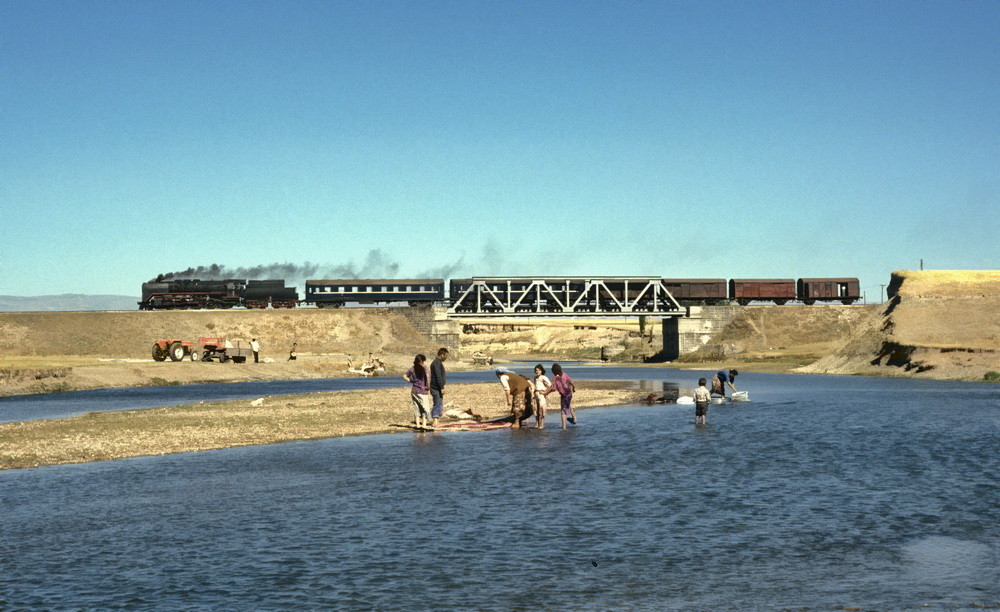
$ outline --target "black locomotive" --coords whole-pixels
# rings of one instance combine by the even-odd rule
[[[152,281],[142,284],[142,300],[138,304],[140,310],[181,309],[212,309],[240,307],[252,308],[292,308],[299,304],[298,295],[295,287],[285,287],[285,280],[255,280],[237,279],[215,280],[182,279],[180,280]]]

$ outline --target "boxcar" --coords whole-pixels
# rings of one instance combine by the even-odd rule
[[[337,279],[335,280],[310,280],[306,282],[305,302],[314,304],[318,307],[340,307],[349,302],[353,303],[372,304],[398,302],[407,302],[411,305],[424,305],[445,299],[445,284],[443,279]]]
[[[663,278],[663,283],[677,301],[688,302],[722,303],[728,300],[726,279],[669,279]]]
[[[771,301],[780,306],[796,298],[796,283],[794,279],[730,279],[729,284],[729,297],[741,305],[746,305],[753,301]]]
[[[847,306],[860,299],[860,284],[858,278],[800,278],[797,284],[798,298],[809,306],[819,301],[840,301]]]

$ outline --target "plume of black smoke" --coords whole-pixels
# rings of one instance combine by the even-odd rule
[[[390,258],[378,248],[369,252],[362,263],[358,264],[350,261],[344,264],[317,264],[308,262],[297,264],[288,262],[248,267],[230,267],[218,264],[194,267],[182,271],[159,274],[152,282],[186,279],[217,280],[232,279],[264,280],[273,279],[284,279],[287,285],[303,288],[306,280],[336,279],[354,279],[399,278],[400,264]],[[413,275],[419,278],[450,278],[464,268],[463,259],[456,262],[429,269]]]

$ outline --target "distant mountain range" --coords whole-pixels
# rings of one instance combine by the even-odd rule
[[[132,296],[110,295],[61,294],[57,295],[24,297],[18,296],[0,295],[0,312],[62,311],[100,311],[123,310],[138,310],[139,298]]]

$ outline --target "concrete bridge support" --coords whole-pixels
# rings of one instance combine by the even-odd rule
[[[711,339],[727,324],[735,318],[744,309],[739,306],[692,306],[687,308],[688,314],[684,317],[663,318],[662,322],[663,338],[663,357],[668,361],[676,360],[681,355],[693,352],[710,343]]]
[[[426,335],[434,343],[433,351],[442,346],[448,348],[453,357],[458,358],[462,325],[460,321],[448,319],[448,308],[441,306],[433,306],[431,307],[412,307],[399,309],[411,322],[418,331]],[[428,359],[432,359],[432,355],[428,353]]]

